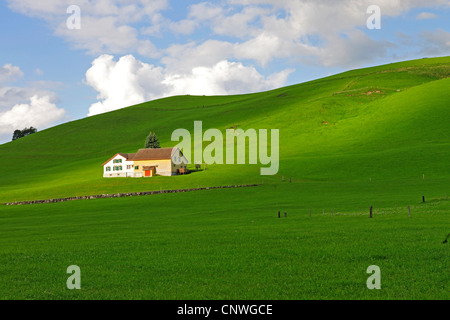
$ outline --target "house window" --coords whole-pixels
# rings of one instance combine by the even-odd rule
[[[111,167],[106,167],[106,171],[109,172],[111,171]]]
[[[122,171],[122,166],[119,166],[118,170],[121,171]]]
[[[139,166],[135,166],[135,170],[139,170]]]
[[[131,165],[127,165],[127,170],[129,170],[133,167]]]

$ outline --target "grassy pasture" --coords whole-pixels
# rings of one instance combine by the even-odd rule
[[[254,189],[215,190],[159,196],[84,201],[32,206],[2,207],[0,211],[0,230],[2,237],[0,285],[1,299],[26,299],[449,299],[449,246],[442,244],[449,229],[450,202],[445,197],[430,199],[425,205],[411,199],[412,218],[408,217],[405,199],[395,209],[392,198],[379,201],[375,207],[373,220],[368,218],[368,198],[374,195],[371,190],[357,193],[366,201],[352,202],[350,196],[357,186],[340,185],[334,190],[320,183],[294,183],[265,184]],[[70,291],[65,288],[66,268],[73,263],[81,267],[82,291]],[[369,291],[366,287],[366,268],[377,264],[381,269],[382,290]],[[277,210],[288,211],[288,218],[277,219]],[[375,194],[380,199],[385,195]]]

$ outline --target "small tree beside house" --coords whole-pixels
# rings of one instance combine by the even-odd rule
[[[145,143],[145,148],[150,149],[155,149],[160,148],[159,140],[155,133],[151,131],[148,136]]]

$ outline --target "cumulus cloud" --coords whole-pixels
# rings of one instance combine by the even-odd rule
[[[0,84],[2,83],[9,82],[13,81],[23,76],[23,72],[21,71],[19,67],[11,65],[12,64],[5,64],[4,67],[0,66]]]
[[[119,54],[130,52],[135,52],[150,57],[158,57],[158,51],[151,41],[142,37],[139,30],[132,25],[139,22],[146,21],[148,29],[158,30],[165,20],[157,19],[160,11],[166,9],[169,4],[169,0],[132,0],[128,1],[116,0],[89,1],[83,0],[76,1],[68,0],[43,0],[38,2],[31,0],[8,0],[9,6],[14,11],[33,17],[44,19],[54,31],[55,35],[62,37],[76,48],[85,50],[92,54],[111,53]],[[81,28],[76,30],[69,30],[65,24],[69,16],[66,10],[70,5],[79,5],[81,13]]]
[[[8,86],[0,87],[0,112],[10,109],[14,105],[23,103],[27,103],[32,96],[44,96],[49,97],[50,101],[57,103],[58,97],[56,93],[50,90],[46,87],[42,87],[47,84],[38,82],[34,83],[35,87],[20,87]]]
[[[120,54],[129,52],[130,50],[149,57],[159,57],[159,51],[149,39],[139,39],[137,30],[129,25],[119,23],[118,18],[113,16],[97,17],[83,16],[81,29],[77,30],[70,30],[65,26],[65,21],[56,29],[55,33],[69,40],[75,48],[86,50],[89,54],[108,53],[118,53]]]
[[[436,31],[425,31],[420,34],[420,39],[423,44],[422,47],[421,53],[427,55],[442,55],[442,56],[450,54],[450,32],[445,31],[441,29],[437,29]]]
[[[385,56],[389,48],[395,47],[395,44],[385,41],[377,41],[373,40],[364,33],[360,31],[354,31],[346,35],[348,37],[340,37],[330,40],[327,44],[325,48],[321,48],[317,56],[321,64],[325,66],[351,66],[357,63],[364,63],[372,61],[377,58],[381,58]]]
[[[30,98],[28,103],[14,105],[10,110],[4,112],[0,112],[0,137],[11,133],[16,129],[20,129],[31,126],[39,128],[45,127],[59,120],[64,116],[65,112],[63,109],[59,109],[55,104],[50,102],[50,97],[46,96],[40,97],[36,95]]]
[[[196,67],[184,73],[177,73],[161,67],[157,67],[140,61],[131,55],[124,56],[116,61],[112,55],[103,55],[93,61],[91,67],[86,73],[86,83],[97,91],[99,101],[91,105],[88,116],[115,110],[150,100],[167,96],[190,94],[195,95],[212,95],[245,93],[271,89],[284,85],[288,76],[293,70],[287,69],[267,77],[262,76],[254,67],[245,66],[239,62],[221,61],[210,67]]]
[[[346,0],[337,1],[321,0],[229,0],[221,3],[206,1],[190,6],[186,19],[171,24],[173,33],[190,34],[197,28],[209,29],[215,37],[204,42],[171,45],[164,53],[163,63],[174,65],[178,63],[179,67],[211,66],[210,61],[233,60],[252,60],[264,68],[277,59],[287,59],[292,62],[307,63],[314,63],[320,66],[356,67],[386,56],[391,49],[395,49],[395,44],[387,41],[371,39],[365,30],[368,16],[366,11],[369,5],[377,5],[381,7],[383,17],[396,17],[414,8],[429,7],[450,6],[448,0],[430,0],[425,4],[418,0],[393,1],[389,0],[366,0],[362,1]],[[237,39],[237,41],[223,40],[223,36]]]
[[[10,8],[21,13],[46,20],[54,30],[55,34],[64,38],[76,48],[82,49],[94,55],[105,54],[139,54],[148,58],[160,59],[170,69],[176,65],[181,69],[176,71],[183,72],[198,67],[209,67],[223,60],[251,60],[264,67],[276,59],[287,59],[298,62],[313,61],[322,66],[333,66],[348,65],[349,60],[347,56],[340,54],[341,60],[332,54],[334,50],[352,52],[357,39],[362,37],[357,30],[364,30],[367,18],[366,10],[369,5],[377,5],[381,7],[383,17],[397,17],[413,9],[450,7],[449,0],[429,0],[425,3],[421,0],[404,0],[400,1],[384,0],[342,0],[338,1],[322,0],[243,0],[203,1],[189,5],[186,16],[176,21],[172,21],[163,15],[175,3],[168,0],[119,0],[101,1],[43,0],[38,2],[31,0],[8,0]],[[373,48],[374,43],[378,49],[373,55],[369,49],[363,54],[355,55],[350,64],[355,67],[379,57],[393,47],[390,42],[364,39]],[[203,34],[208,34],[208,40],[199,40],[194,34],[194,39],[174,44],[166,48],[156,47],[149,36],[163,38],[166,34],[183,36],[191,35],[201,27]],[[78,30],[68,30],[65,24],[67,17],[66,8],[73,4],[80,5],[82,17],[82,28]],[[434,14],[424,11],[417,16],[418,19],[432,18]],[[178,56],[176,50],[185,48],[188,52],[180,51],[185,60]],[[214,50],[211,45],[217,46],[218,50]],[[359,47],[357,51],[361,52],[363,48]]]
[[[114,110],[163,96],[165,87],[161,82],[163,72],[161,68],[139,61],[131,55],[121,57],[118,61],[114,61],[114,57],[110,55],[103,55],[93,61],[91,67],[86,73],[86,83],[95,89],[98,93],[97,97],[100,101],[92,105],[89,110],[89,116]]]
[[[184,73],[190,72],[193,68],[202,66],[205,67],[210,67],[214,65],[218,62],[233,57],[234,47],[233,49],[233,44],[225,41],[213,40],[208,40],[200,44],[196,44],[194,41],[183,45],[176,44],[171,46],[165,51],[165,56],[160,60],[168,69],[175,72]]]
[[[224,95],[246,93],[267,90],[279,87],[285,84],[288,76],[293,70],[287,69],[266,78],[262,75],[253,67],[248,67],[239,62],[220,61],[215,65],[211,67],[199,67],[192,69],[191,73],[179,75],[168,75],[163,83],[168,85],[170,89],[170,94],[175,95],[187,94],[198,95]]]
[[[14,130],[32,126],[42,129],[62,119],[65,114],[65,110],[57,107],[56,104],[58,98],[56,93],[47,88],[54,87],[59,83],[41,81],[34,83],[32,87],[17,87],[9,85],[24,74],[19,67],[9,64],[5,64],[0,70],[0,86],[0,100],[0,141],[6,141],[10,139]]]

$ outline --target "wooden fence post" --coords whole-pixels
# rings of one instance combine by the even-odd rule
[[[408,206],[409,219],[410,217],[411,219],[411,213],[410,206]]]
[[[370,218],[373,218],[373,206],[371,206],[370,209]]]

